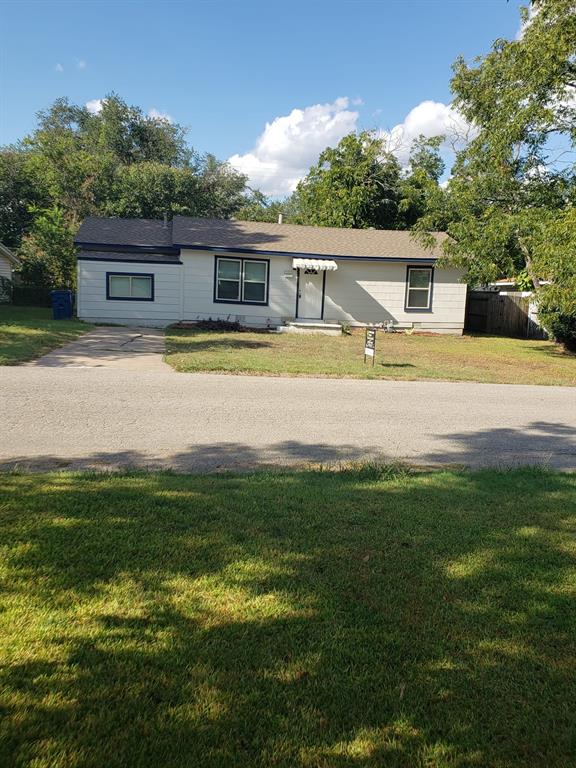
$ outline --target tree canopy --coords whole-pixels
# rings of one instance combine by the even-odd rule
[[[503,276],[528,276],[542,306],[555,307],[564,315],[572,313],[576,271],[574,251],[557,246],[551,259],[549,242],[571,242],[570,228],[575,224],[572,210],[576,197],[574,169],[576,142],[576,8],[572,0],[533,0],[530,10],[522,9],[523,27],[521,36],[514,41],[497,40],[489,53],[469,64],[459,58],[455,64],[452,85],[456,106],[473,127],[475,135],[467,147],[459,153],[447,194],[430,200],[429,210],[415,224],[424,238],[428,230],[443,227],[452,235],[445,245],[446,255],[451,262],[464,267],[470,282],[487,282]],[[573,335],[576,342],[576,316]]]
[[[352,133],[344,137],[335,148],[327,148],[322,152],[316,165],[312,166],[305,179],[299,183],[295,194],[296,220],[301,223],[323,226],[363,228],[397,228],[398,218],[400,167],[398,160],[384,149],[384,141],[373,132],[365,131],[357,134]]]
[[[49,285],[74,284],[74,269],[66,248],[56,248],[63,227],[67,233],[66,241],[70,243],[82,219],[88,215],[103,215],[159,218],[166,214],[227,217],[245,203],[247,191],[246,177],[211,155],[199,155],[188,145],[186,129],[165,119],[147,116],[138,107],[130,106],[114,93],[103,100],[97,113],[63,99],[56,100],[50,108],[39,113],[37,129],[16,146],[2,148],[0,152],[0,241],[18,250],[25,265],[21,274],[31,281],[43,281]],[[49,247],[50,231],[54,237],[54,247]],[[58,252],[62,262],[57,266]]]

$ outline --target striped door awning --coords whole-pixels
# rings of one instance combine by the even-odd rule
[[[311,269],[321,271],[333,271],[338,269],[337,261],[326,259],[300,258],[294,258],[292,264],[293,269],[301,268],[304,269]]]

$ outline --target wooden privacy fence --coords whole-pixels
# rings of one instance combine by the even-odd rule
[[[509,293],[503,294],[493,291],[469,291],[466,310],[465,329],[469,331],[485,332],[496,335],[526,338],[546,338],[546,333],[530,315],[530,299],[520,293]]]

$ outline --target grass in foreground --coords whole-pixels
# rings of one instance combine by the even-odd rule
[[[576,477],[539,471],[410,473],[370,468],[339,473],[298,472],[236,476],[118,475],[11,475],[2,477],[0,552],[3,605],[0,621],[3,717],[0,726],[1,766],[112,768],[130,766],[337,768],[348,766],[563,768],[572,765],[576,747],[576,611]]]
[[[52,309],[35,307],[17,307],[10,305],[0,305],[0,365],[13,365],[33,359],[61,345],[73,340],[91,329],[90,325],[77,320],[52,320]]]
[[[462,337],[391,334],[378,333],[376,365],[363,364],[364,333],[357,332],[339,337],[294,334],[232,333],[167,329],[167,362],[180,372],[215,372],[272,375],[344,377],[374,379],[435,379],[500,383],[513,383],[576,386],[576,356],[565,352],[552,342],[471,335]]]

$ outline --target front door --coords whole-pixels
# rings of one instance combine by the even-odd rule
[[[319,270],[305,269],[299,269],[299,285],[297,317],[301,319],[321,319],[323,311],[323,294],[324,272]]]

